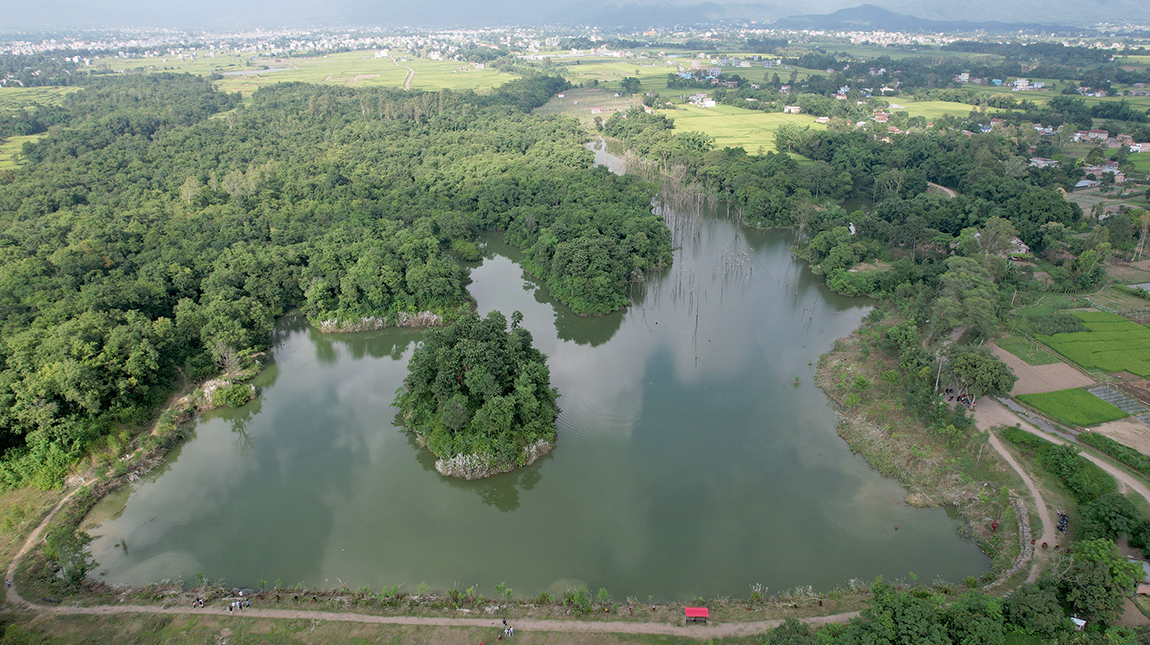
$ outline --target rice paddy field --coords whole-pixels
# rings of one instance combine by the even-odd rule
[[[1051,418],[1069,425],[1083,427],[1095,426],[1106,422],[1124,418],[1130,415],[1116,407],[1082,389],[1074,389],[1037,394],[1019,395],[1017,398]]]
[[[1087,369],[1093,368],[1112,373],[1126,371],[1145,377],[1150,377],[1150,330],[1119,315],[1100,311],[1076,311],[1072,314],[1084,321],[1089,331],[1056,334],[1052,336],[1039,336],[1040,340],[1068,359]]]
[[[557,69],[575,85],[591,86],[596,80],[605,90],[618,91],[621,87],[621,80],[626,77],[634,77],[640,80],[642,91],[646,92],[654,90],[663,95],[673,92],[679,94],[681,90],[667,90],[667,74],[676,73],[679,64],[689,66],[696,59],[690,58],[671,59],[677,64],[669,66],[657,59],[625,59],[610,57],[580,57],[576,58],[554,60]]]

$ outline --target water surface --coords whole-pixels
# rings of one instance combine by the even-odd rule
[[[632,309],[597,318],[576,317],[514,263],[518,252],[490,235],[470,289],[481,312],[521,310],[562,394],[556,450],[530,467],[480,482],[447,479],[434,472],[432,456],[394,428],[392,400],[421,332],[391,329],[361,334],[323,335],[291,316],[277,326],[269,366],[255,381],[261,397],[243,409],[204,414],[192,435],[162,469],[102,501],[92,513],[93,552],[109,582],[141,584],[164,578],[194,580],[197,573],[235,585],[255,586],[259,580],[323,587],[428,583],[437,588],[476,586],[489,596],[500,581],[522,594],[583,584],[623,596],[677,599],[725,594],[745,596],[756,582],[776,591],[804,584],[821,589],[876,576],[960,579],[986,571],[987,560],[942,509],[916,510],[902,504],[906,490],[871,470],[835,433],[836,416],[813,382],[811,362],[859,324],[869,305],[831,293],[788,252],[790,233],[745,231],[717,214],[696,222],[675,254],[675,267],[635,291]]]

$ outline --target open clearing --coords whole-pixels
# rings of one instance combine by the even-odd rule
[[[24,142],[33,142],[46,135],[44,132],[39,134],[20,136],[14,136],[4,140],[0,140],[0,169],[5,169],[14,168],[22,163],[20,159],[22,149]]]
[[[1029,366],[1040,366],[1061,363],[1060,359],[1052,353],[1046,350],[1038,343],[1022,337],[1008,337],[995,341],[998,347],[1021,359]]]
[[[1126,418],[1129,414],[1081,389],[1069,389],[1060,391],[1019,395],[1018,399],[1040,411],[1054,420],[1074,426],[1087,427],[1095,426],[1108,421]]]
[[[993,351],[1019,378],[1011,392],[1012,396],[1050,392],[1092,386],[1096,381],[1064,362],[1035,365],[1030,365],[1020,358],[998,346],[992,346]]]
[[[1138,451],[1143,454],[1150,456],[1150,428],[1133,420],[1116,420],[1099,425],[1094,431]]]
[[[377,57],[375,49],[308,57],[289,57],[273,58],[233,54],[221,54],[214,57],[200,57],[181,60],[172,56],[145,57],[128,59],[112,57],[101,59],[96,63],[114,70],[179,71],[205,75],[220,73],[225,75],[216,85],[224,91],[239,91],[247,95],[262,86],[291,81],[358,87],[403,87],[408,74],[406,66],[416,71],[411,84],[412,89],[427,89],[486,90],[503,84],[518,77],[490,68],[479,69],[470,63],[451,61],[435,61],[423,58],[410,58],[396,53],[396,58]],[[234,74],[234,72],[253,72],[246,74]]]
[[[704,108],[692,106],[682,106],[665,114],[675,120],[675,128],[680,131],[699,131],[714,138],[716,147],[742,147],[749,153],[776,151],[775,142],[775,132],[782,123],[791,123],[802,126],[809,126],[813,129],[825,129],[825,125],[817,124],[813,116],[765,112],[720,105],[713,108]]]
[[[81,88],[76,87],[45,86],[41,87],[0,87],[0,112],[9,112],[38,105],[59,105],[68,94]]]
[[[906,112],[912,117],[922,116],[929,121],[948,115],[956,117],[966,117],[974,107],[969,104],[945,101],[912,101],[899,98],[893,98],[890,103],[903,107],[892,107],[891,112]]]

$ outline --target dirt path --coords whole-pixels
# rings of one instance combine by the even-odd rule
[[[1103,470],[1115,477],[1120,492],[1124,493],[1132,491],[1140,495],[1150,503],[1150,489],[1138,479],[1107,460],[1089,452],[1081,452],[1082,456],[1088,459],[1097,465]],[[999,408],[1007,415],[1006,422],[998,421],[994,425],[1012,425],[1019,424],[1022,429],[1059,445],[1067,443],[1064,439],[1046,432],[1025,421],[1003,406],[998,401],[990,399],[984,399],[977,404],[980,409],[976,415],[976,423],[984,405],[989,409],[995,406]]]
[[[487,628],[501,625],[500,619],[397,616],[380,616],[350,612],[310,611],[299,610],[252,608],[231,612],[221,607],[210,606],[200,609],[143,605],[124,605],[83,607],[69,606],[45,606],[28,601],[19,595],[17,588],[14,584],[6,589],[6,601],[24,608],[53,615],[79,615],[108,616],[118,614],[170,614],[183,615],[206,614],[210,615],[295,620],[299,619],[376,624]],[[516,619],[510,622],[519,631],[590,633],[616,633],[666,635],[706,639],[762,634],[782,623],[782,619],[749,622],[717,623],[690,626],[655,622],[594,621],[534,619]],[[13,581],[19,561],[39,542],[48,524],[62,507],[77,493],[78,488],[63,498],[31,533],[8,567],[6,580]],[[856,611],[827,616],[806,618],[802,621],[814,626],[832,623],[844,623],[859,615]]]
[[[248,608],[234,612],[210,606],[203,609],[178,608],[138,605],[84,607],[45,607],[30,605],[38,610],[57,615],[84,615],[105,616],[117,614],[178,614],[183,615],[206,614],[218,616],[232,615],[238,617],[298,620],[315,620],[356,623],[483,628],[501,626],[501,619],[394,616],[379,616],[347,612],[312,611]],[[542,619],[515,619],[508,622],[518,631],[550,632],[647,634],[690,637],[704,639],[762,634],[782,623],[781,619],[751,622],[696,625],[677,625],[666,623],[642,623],[615,621],[550,620]],[[831,623],[843,623],[856,616],[859,612],[850,612],[836,615],[803,619],[808,624],[816,626]]]
[[[1043,528],[1041,537],[1036,542],[1052,544],[1056,542],[1058,534],[1048,508],[1038,488],[1033,481],[994,434],[988,432],[991,427],[1002,425],[1012,426],[1016,423],[1027,424],[994,399],[983,398],[979,403],[975,413],[976,426],[981,430],[988,433],[989,444],[1020,476],[1035,501],[1036,509],[1040,517]],[[1027,577],[1027,582],[1033,582],[1037,579],[1040,567],[1040,560],[1035,558]]]
[[[957,191],[940,185],[932,182],[928,182],[928,186],[945,193],[951,200],[957,196]]]
[[[411,67],[401,64],[398,60],[393,57],[392,60],[397,66],[402,67],[408,70],[407,76],[404,82],[404,89],[409,90],[411,89],[411,83],[415,75],[415,70]]]
[[[1011,391],[1011,395],[1042,393],[1067,389],[1092,386],[1096,384],[1096,380],[1084,374],[1067,363],[1062,362],[1038,366],[1032,366],[1004,349],[992,344],[991,348],[995,355],[1008,365],[1019,378]]]
[[[1064,439],[1045,432],[1024,420],[996,400],[989,398],[985,398],[980,401],[975,415],[976,425],[983,430],[999,425],[1013,426],[1017,425],[1024,430],[1059,445],[1067,443]],[[1150,503],[1150,489],[1137,478],[1101,457],[1088,452],[1081,452],[1082,456],[1094,463],[1115,478],[1120,492],[1125,493],[1132,491],[1143,497],[1146,501]],[[1043,535],[1040,541],[1055,544],[1058,536],[1054,532],[1050,516],[1045,504],[1033,483],[1004,449],[995,437],[990,435],[991,444],[1023,478],[1039,506],[1043,527]],[[1033,581],[1036,577],[1037,560],[1028,581]]]

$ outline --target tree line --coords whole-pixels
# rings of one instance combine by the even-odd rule
[[[500,229],[529,255],[528,268],[579,314],[599,314],[626,307],[628,284],[670,263],[670,234],[650,208],[654,188],[635,177],[618,177],[593,166],[585,134],[571,118],[531,116],[528,111],[568,85],[563,79],[535,74],[486,94],[338,88],[286,82],[257,91],[248,105],[191,75],[156,74],[92,80],[57,107],[40,107],[31,116],[50,125],[48,135],[24,149],[25,165],[0,177],[0,452],[0,485],[54,485],[84,452],[118,429],[143,423],[179,377],[202,378],[228,362],[266,347],[275,319],[296,307],[314,324],[333,329],[394,325],[406,315],[429,311],[448,321],[470,312],[465,261],[478,260],[477,233]]]

